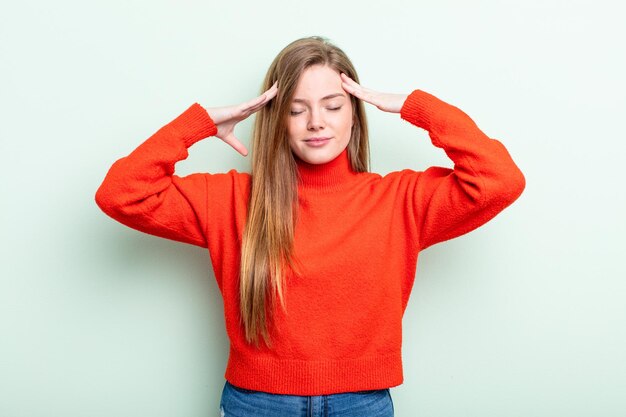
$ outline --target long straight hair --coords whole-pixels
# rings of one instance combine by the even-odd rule
[[[286,307],[283,289],[288,271],[298,274],[299,264],[293,253],[294,232],[298,214],[298,174],[297,165],[287,138],[287,119],[298,82],[303,71],[314,65],[326,65],[338,72],[343,72],[359,83],[358,76],[351,61],[343,51],[323,37],[311,36],[294,41],[281,50],[270,66],[263,82],[261,93],[267,90],[278,80],[278,94],[257,112],[253,128],[252,152],[252,181],[247,218],[242,240],[240,274],[240,316],[247,342],[259,347],[260,334],[268,347],[272,345],[268,330],[273,318],[277,294],[284,312]],[[356,172],[368,172],[370,163],[367,121],[362,101],[349,94],[352,105],[354,122],[348,146],[348,156],[352,170]]]

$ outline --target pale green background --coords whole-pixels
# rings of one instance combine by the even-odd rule
[[[503,2],[401,1],[344,2],[212,1],[63,1],[3,2],[0,14],[0,128],[3,169],[0,211],[2,246],[0,268],[0,417],[186,417],[217,416],[228,349],[222,303],[207,254],[203,249],[139,233],[111,220],[97,208],[93,197],[109,166],[196,101],[208,107],[242,102],[257,95],[267,67],[278,52],[295,38],[317,34],[329,37],[351,56],[364,86],[381,91],[407,93],[419,87],[465,110],[487,134],[503,141],[526,176],[528,186],[519,200],[484,227],[466,236],[433,247],[422,254],[411,299],[405,315],[403,351],[405,383],[391,390],[397,416],[462,417],[626,416],[626,315],[624,127],[625,107],[624,19],[618,2],[546,1]],[[432,146],[425,132],[368,104],[374,172],[451,164],[442,151]],[[190,157],[176,166],[179,175],[200,171],[248,170],[249,158],[243,158],[219,140],[205,140],[190,148]],[[248,145],[252,118],[236,131]]]

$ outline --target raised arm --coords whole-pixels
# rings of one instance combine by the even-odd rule
[[[414,219],[418,232],[418,249],[422,250],[434,244],[459,236],[476,228],[490,220],[519,197],[525,187],[525,178],[502,143],[485,135],[468,115],[459,109],[422,90],[415,90],[407,95],[379,93],[362,87],[343,74],[345,88],[350,92],[384,111],[400,113],[402,119],[428,131],[433,145],[442,148],[454,163],[454,169],[433,166],[422,173],[406,169],[400,172],[406,192],[407,209]]]
[[[413,191],[413,207],[420,232],[419,247],[423,249],[434,244],[465,234],[490,220],[517,199],[525,187],[525,178],[502,143],[489,137],[481,131],[469,116],[459,109],[421,90],[415,90],[408,97],[401,110],[401,118],[428,131],[433,145],[442,148],[454,163],[454,169],[435,167],[428,168],[415,179]]]
[[[196,173],[183,177],[174,174],[175,163],[188,157],[188,148],[200,140],[210,136],[217,136],[243,155],[247,155],[247,150],[233,134],[235,125],[257,111],[276,95],[277,89],[277,85],[254,99],[240,105],[205,109],[196,102],[172,121],[161,128],[128,155],[115,161],[106,175],[95,196],[96,204],[110,217],[136,230],[181,242],[207,247],[206,231],[207,213],[207,199],[218,191],[210,188],[227,182],[219,181],[211,182],[211,174]]]

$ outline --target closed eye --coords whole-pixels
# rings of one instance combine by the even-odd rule
[[[304,111],[292,111],[289,113],[293,116],[297,115],[302,113]],[[336,111],[342,108],[342,106],[338,106],[340,107],[328,108],[328,110],[335,111]]]

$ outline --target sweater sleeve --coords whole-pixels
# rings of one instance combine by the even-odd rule
[[[401,118],[428,131],[433,145],[442,148],[454,164],[454,169],[438,167],[431,167],[418,175],[413,176],[409,188],[410,209],[413,214],[418,229],[419,249],[422,250],[434,244],[462,235],[484,224],[516,200],[525,188],[525,178],[501,142],[490,138],[480,130],[471,118],[461,110],[421,90],[414,90],[406,99],[401,110]]]
[[[187,158],[188,154],[187,148],[202,139],[217,134],[217,128],[205,109],[196,102],[175,119],[161,128],[129,154],[113,163],[96,193],[95,200],[98,206],[110,217],[136,230],[162,237],[207,248],[206,228],[207,206],[207,174],[196,173],[183,177],[174,174],[174,166],[176,162]]]

